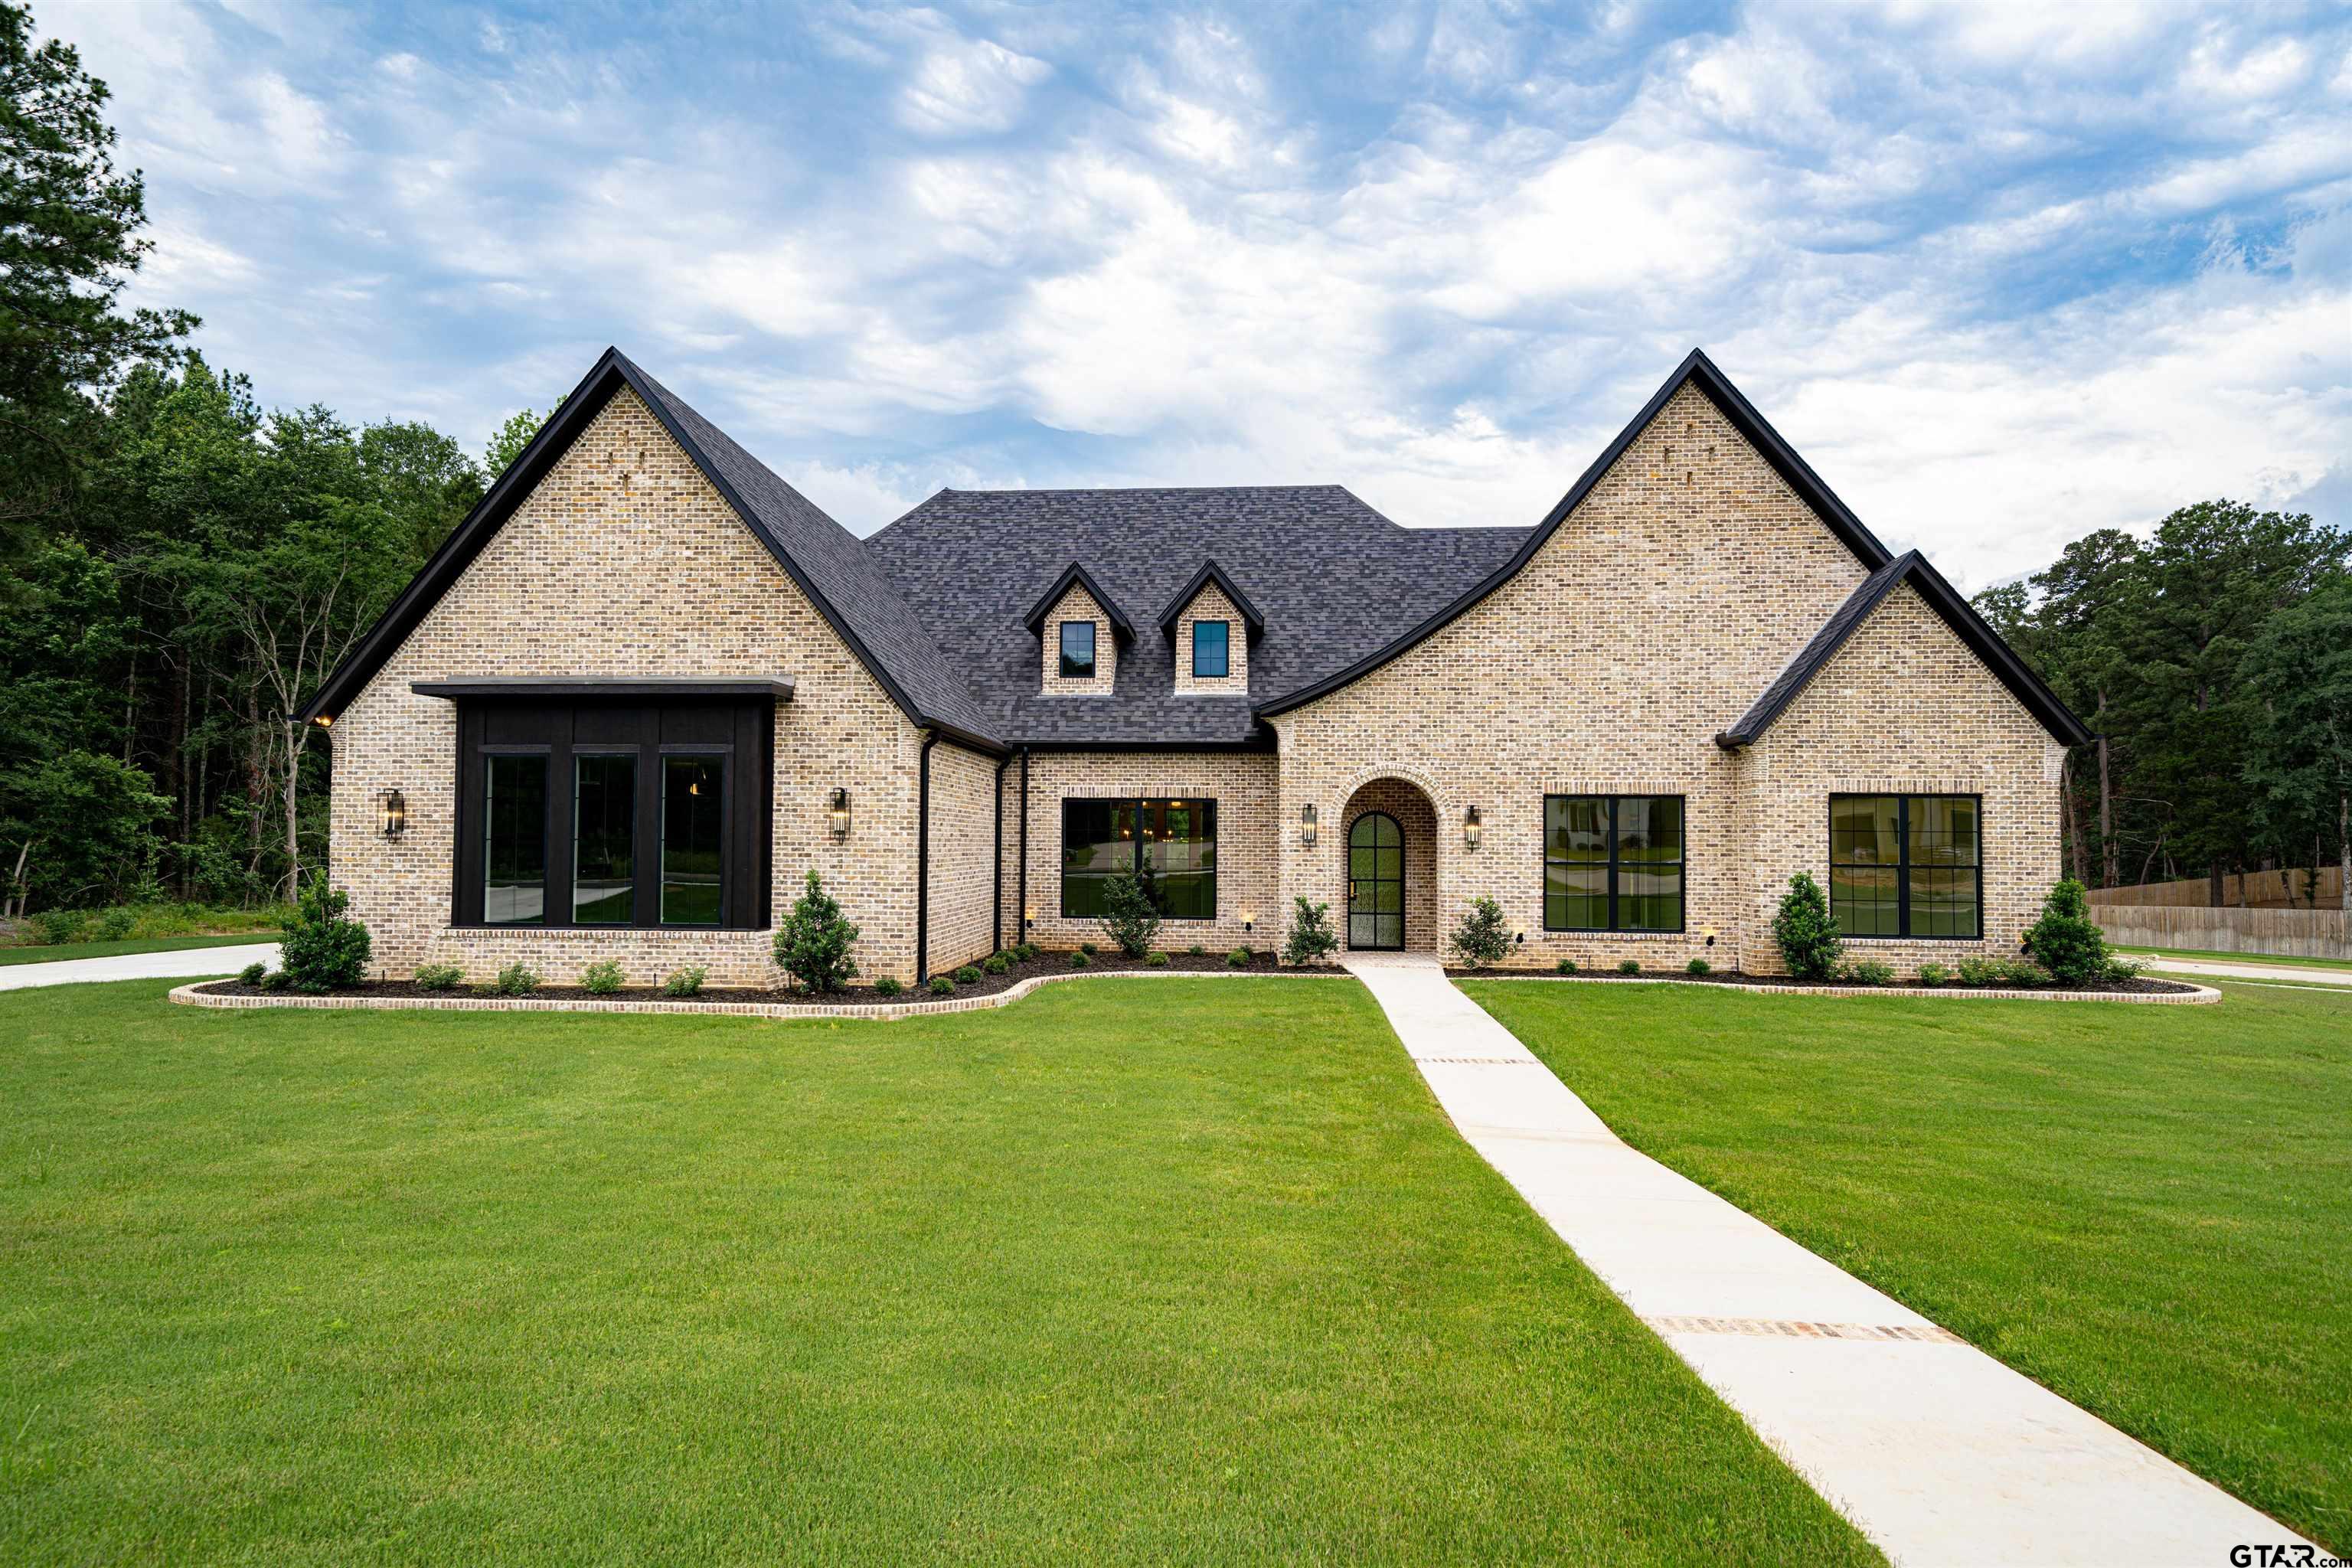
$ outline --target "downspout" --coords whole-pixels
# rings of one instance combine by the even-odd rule
[[[992,953],[1003,952],[1002,933],[1003,851],[1003,801],[1004,774],[1013,759],[1009,752],[998,762],[995,773],[994,806],[995,838],[993,887],[992,906]]]
[[[1024,743],[1021,752],[1019,862],[1017,900],[1021,910],[1019,928],[1021,943],[1027,943],[1030,936],[1026,891],[1027,885],[1030,795],[1030,750]]]
[[[936,731],[925,731],[922,735],[919,764],[919,800],[915,979],[919,988],[928,983],[928,905],[929,806],[930,792],[930,754],[939,739]]]

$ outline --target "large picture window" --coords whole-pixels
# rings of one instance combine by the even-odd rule
[[[1105,891],[1110,879],[1124,871],[1145,879],[1162,914],[1171,920],[1211,920],[1216,912],[1215,866],[1216,800],[1192,798],[1150,799],[1066,799],[1063,807],[1062,915],[1073,919],[1100,919],[1107,911]]]
[[[484,699],[459,702],[460,781],[452,919],[457,924],[758,929],[768,920],[772,701],[566,702]]]
[[[1682,796],[1546,795],[1544,805],[1544,921],[1546,931],[1679,931],[1685,920],[1685,815]]]
[[[1846,935],[1974,940],[1981,936],[1981,802],[1976,795],[1832,795],[1831,799],[1831,899],[1832,914]]]

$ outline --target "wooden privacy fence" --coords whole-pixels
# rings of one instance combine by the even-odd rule
[[[2091,911],[2110,942],[2124,945],[2308,957],[2352,959],[2352,919],[2339,910],[2238,909],[2097,904]]]
[[[2294,868],[2224,877],[2221,904],[2262,908],[2307,908],[2308,868]],[[2089,901],[2097,906],[2207,907],[2211,900],[2211,885],[2206,878],[2088,890]],[[2315,903],[2321,911],[2340,908],[2342,878],[2340,868],[2332,865],[2320,868]]]

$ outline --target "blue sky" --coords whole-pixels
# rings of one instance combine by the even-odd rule
[[[200,311],[206,354],[253,376],[266,403],[433,420],[477,449],[507,411],[546,405],[614,342],[853,528],[866,532],[941,486],[1339,481],[1406,523],[1534,522],[1693,344],[1703,345],[1883,539],[1924,549],[1970,588],[2039,567],[2069,538],[2217,494],[2303,507],[2352,526],[2352,9],[2324,5],[1884,4],[1149,7],[807,5],[765,12],[607,5],[331,9],[310,4],[48,4],[36,13],[111,84],[127,160],[146,169],[158,248],[137,294]]]

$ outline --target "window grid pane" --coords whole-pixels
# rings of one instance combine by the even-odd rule
[[[1831,900],[1832,915],[1847,935],[1973,939],[1981,935],[1981,804],[1971,795],[1840,796],[1831,800]]]
[[[546,918],[546,832],[548,758],[544,755],[492,754],[486,757],[484,921],[488,925],[542,924]]]
[[[1545,928],[1553,931],[1680,931],[1684,925],[1685,802],[1678,796],[1546,796],[1545,806]]]
[[[722,757],[667,755],[663,758],[660,919],[664,925],[718,925],[722,910],[721,866],[724,769]]]
[[[1223,678],[1229,675],[1229,623],[1223,621],[1195,621],[1192,627],[1192,672],[1195,678]]]
[[[1154,800],[1070,798],[1064,800],[1061,914],[1067,919],[1102,919],[1108,911],[1106,887],[1118,874],[1147,874],[1164,919],[1211,920],[1216,915],[1216,800],[1199,798]]]
[[[1096,674],[1095,651],[1096,626],[1090,621],[1061,623],[1059,633],[1059,665],[1061,676],[1067,679],[1091,679]]]
[[[634,847],[636,754],[574,754],[573,922],[577,924],[628,924],[634,920]]]

